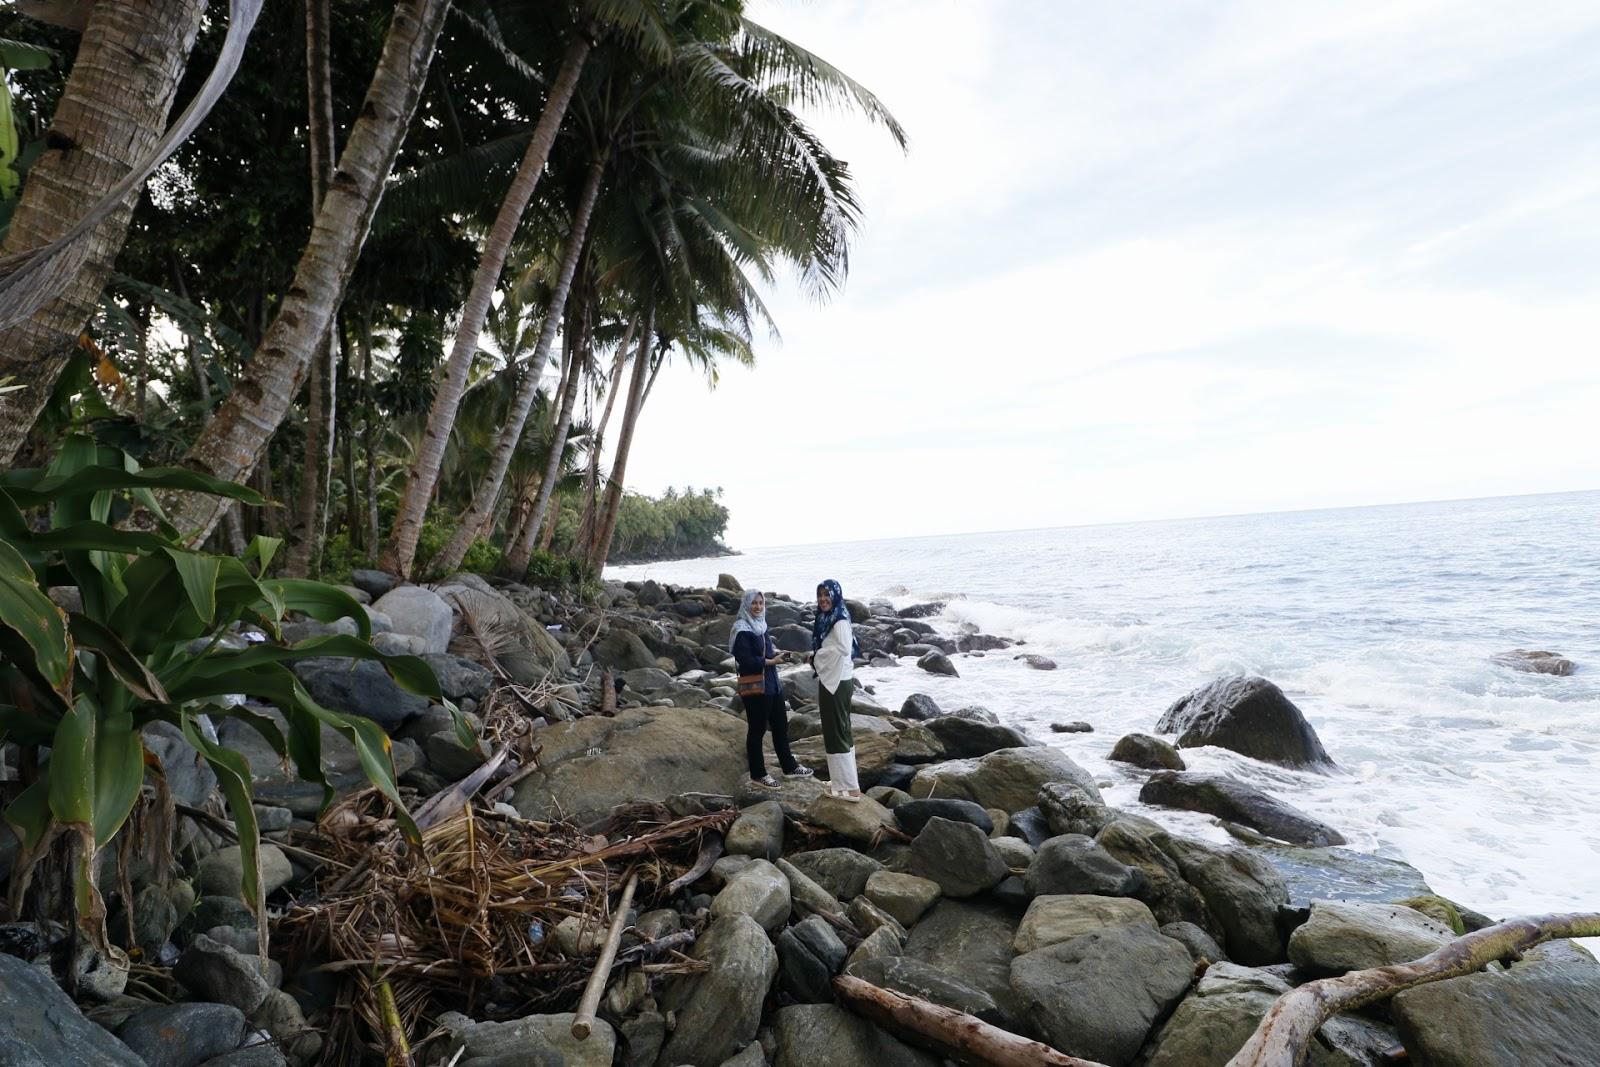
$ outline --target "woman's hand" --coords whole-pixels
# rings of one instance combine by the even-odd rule
[[[785,658],[785,654],[781,652],[765,661],[768,666],[775,666],[783,662]]]

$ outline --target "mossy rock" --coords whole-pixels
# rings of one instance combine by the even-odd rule
[[[1448,927],[1458,936],[1464,935],[1467,931],[1458,907],[1447,899],[1436,895],[1422,895],[1396,901],[1398,905],[1408,907]]]

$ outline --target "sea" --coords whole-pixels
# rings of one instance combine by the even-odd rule
[[[952,635],[967,625],[1026,645],[981,656],[953,656],[960,677],[934,677],[909,660],[857,673],[882,704],[895,709],[910,693],[927,693],[946,709],[976,704],[1066,752],[1103,782],[1107,803],[1140,812],[1183,832],[1224,840],[1223,831],[1207,816],[1144,807],[1136,799],[1141,775],[1105,757],[1125,732],[1150,732],[1171,702],[1217,676],[1243,672],[1271,678],[1302,709],[1341,770],[1330,775],[1285,770],[1214,748],[1184,750],[1189,768],[1233,774],[1338,828],[1356,850],[1405,860],[1421,870],[1436,892],[1495,917],[1600,907],[1600,492],[1574,493],[755,549],[736,556],[614,568],[607,576],[709,586],[725,571],[746,585],[809,600],[819,580],[833,576],[853,600],[887,599],[900,606],[940,599],[948,606],[929,622]],[[1495,654],[1517,648],[1556,651],[1580,665],[1571,677],[1532,674],[1495,664]],[[1024,651],[1048,656],[1058,669],[1035,671],[1013,657]],[[1092,734],[1052,734],[1051,722],[1088,721]]]

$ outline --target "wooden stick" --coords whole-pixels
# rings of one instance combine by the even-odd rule
[[[879,987],[855,977],[841,975],[833,978],[833,987],[841,1005],[908,1042],[971,1067],[1101,1067],[1105,1065],[1069,1056],[1040,1042],[1029,1040],[959,1011]]]
[[[1330,1018],[1416,986],[1475,973],[1493,962],[1519,959],[1524,951],[1550,939],[1600,936],[1600,913],[1563,913],[1515,919],[1465,935],[1413,962],[1352,972],[1302,985],[1281,996],[1263,1017],[1254,1033],[1226,1067],[1295,1067],[1303,1060],[1317,1031]]]
[[[636,871],[628,877],[594,970],[587,983],[571,1027],[572,1035],[580,1041],[587,1039],[592,1030],[600,998],[606,987],[638,881],[638,875]]]
[[[413,1062],[403,1023],[400,1017],[392,988],[386,979],[377,983],[376,992],[379,1007],[384,1026],[386,1067],[413,1067]]]

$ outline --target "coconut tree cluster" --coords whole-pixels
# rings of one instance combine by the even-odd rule
[[[66,427],[83,429],[140,460],[251,486],[260,499],[175,493],[158,501],[186,542],[238,553],[256,533],[287,538],[280,565],[292,574],[333,574],[366,561],[413,578],[474,565],[518,575],[555,552],[579,574],[603,568],[617,533],[630,449],[653,387],[663,372],[716,377],[729,362],[750,365],[757,335],[777,332],[761,294],[794,278],[819,298],[843,284],[860,208],[849,169],[808,123],[827,108],[856,113],[903,144],[901,127],[867,89],[817,56],[749,19],[740,0],[302,0],[279,4],[89,0],[22,4],[0,18],[6,90],[0,123],[0,373],[16,385],[0,395],[0,452],[7,463],[39,461]],[[173,147],[166,131],[203,104],[204,118]]]

